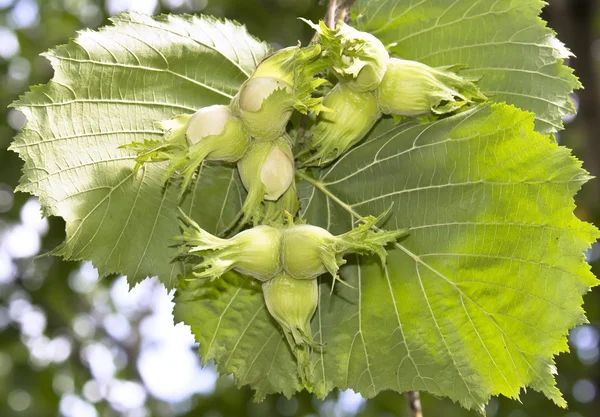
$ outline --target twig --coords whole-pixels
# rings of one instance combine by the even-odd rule
[[[423,417],[422,412],[421,406],[420,395],[418,391],[409,391],[405,393],[411,413],[411,417]]]
[[[327,13],[325,17],[325,21],[326,25],[330,28],[334,28],[336,21],[336,16],[338,12],[338,1],[336,0],[330,0],[328,6],[328,8]]]
[[[356,0],[329,0],[327,11],[323,20],[329,28],[334,28],[337,22],[341,20],[346,21],[349,16],[348,12]],[[307,115],[302,115],[297,133],[296,142],[298,145],[302,145],[304,141],[305,131],[307,120]],[[317,30],[309,43],[313,43],[317,41],[319,36]]]
[[[329,28],[334,28],[336,21],[336,16],[338,13],[338,7],[339,5],[338,0],[330,0],[328,4],[327,11],[324,17],[324,21]],[[296,139],[296,143],[299,145],[303,145],[304,141],[306,127],[308,115],[302,115],[301,117]],[[311,40],[311,44],[317,41],[319,36],[318,30],[317,32],[316,30]]]
[[[355,0],[330,0],[327,13],[324,20],[328,27],[333,28],[337,22],[342,21],[346,21],[349,17],[349,10],[355,2]]]
[[[323,20],[329,28],[333,28],[336,22],[336,16],[338,13],[338,7],[339,5],[338,0],[330,0],[327,7],[327,11],[323,19]],[[316,31],[311,39],[311,43],[316,42],[320,34]]]
[[[350,17],[349,11],[355,2],[355,0],[346,0],[343,5],[339,10],[337,21],[343,21],[347,23],[349,21]]]
[[[349,10],[352,7],[356,0],[330,0],[328,4],[327,11],[323,19],[323,20],[329,28],[333,28],[337,22],[341,21],[348,22],[350,17]],[[311,40],[311,43],[316,42],[318,38],[318,32],[315,32]]]

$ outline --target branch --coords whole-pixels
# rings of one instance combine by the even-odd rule
[[[356,0],[329,0],[327,11],[323,19],[329,28],[333,28],[338,20],[336,16],[343,20],[348,16],[347,11]],[[302,115],[300,121],[296,138],[296,145],[301,148],[304,144],[306,126],[308,117],[307,115]],[[316,30],[310,42],[313,43],[317,41],[319,35]]]
[[[327,11],[323,19],[323,20],[329,28],[333,28],[338,21],[343,21],[347,23],[350,17],[349,12],[350,8],[352,7],[356,0],[330,0],[328,4]],[[316,32],[311,39],[311,43],[316,41],[318,38],[318,33]]]
[[[411,417],[423,417],[421,406],[420,395],[418,391],[409,391],[405,393],[411,413]]]
[[[349,9],[352,7],[356,0],[329,0],[327,11],[323,19],[329,28],[333,28],[338,21],[345,21],[349,20]],[[304,143],[304,139],[307,121],[307,115],[302,115],[298,129],[296,141],[297,145],[301,147]],[[310,43],[316,42],[318,38],[318,32],[315,32]]]
[[[351,8],[354,4],[356,0],[346,0],[340,10],[338,17],[338,21],[343,21],[347,23],[350,19],[350,14],[348,13]]]
[[[336,20],[336,15],[338,12],[338,0],[330,0],[328,5],[328,9],[326,14],[325,17],[325,22],[329,28],[333,28],[335,26]]]
[[[328,10],[325,16],[324,20],[328,27],[333,28],[338,21],[346,21],[349,17],[349,11],[352,6],[355,2],[355,0],[330,0],[328,6]]]

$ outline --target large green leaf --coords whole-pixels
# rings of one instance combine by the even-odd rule
[[[358,0],[352,13],[358,28],[374,34],[387,44],[395,44],[390,51],[404,58],[415,60],[434,66],[465,64],[469,69],[464,73],[481,76],[480,87],[492,100],[510,103],[536,114],[536,127],[539,132],[547,133],[563,129],[562,116],[576,112],[568,97],[574,88],[581,87],[571,69],[563,65],[563,60],[569,56],[569,52],[539,16],[545,2],[537,0]]]
[[[569,152],[533,130],[533,115],[503,104],[482,107],[433,123],[396,125],[384,119],[366,141],[340,159],[332,168],[307,175],[299,185],[305,219],[339,234],[350,229],[357,217],[380,213],[394,204],[385,228],[411,227],[409,236],[390,249],[385,269],[376,258],[350,258],[340,273],[356,290],[339,285],[330,297],[330,277],[320,277],[320,304],[312,322],[315,339],[327,345],[314,353],[313,386],[320,397],[334,388],[351,388],[370,398],[382,390],[422,390],[458,401],[466,407],[481,409],[491,395],[502,394],[516,399],[526,385],[543,392],[560,406],[566,405],[554,383],[554,355],[567,350],[567,330],[585,321],[581,296],[597,283],[584,259],[583,252],[598,235],[597,229],[573,216],[573,195],[589,177]],[[251,384],[259,398],[270,392],[293,393],[300,387],[292,356],[275,322],[266,314],[257,283],[236,276],[210,284],[179,289],[176,298],[175,318],[191,324],[200,341],[201,352],[205,360],[216,359],[221,372],[234,374],[238,384]]]
[[[25,160],[24,174],[19,189],[39,196],[47,214],[61,216],[66,220],[67,238],[56,253],[68,259],[91,259],[102,275],[113,272],[126,274],[132,284],[155,274],[170,288],[181,269],[181,265],[171,263],[173,252],[169,239],[178,233],[176,187],[170,183],[165,189],[161,182],[165,164],[146,165],[137,174],[133,172],[134,154],[118,147],[129,142],[161,138],[161,131],[156,127],[156,122],[209,105],[228,102],[258,63],[268,52],[268,46],[249,36],[244,27],[232,22],[205,17],[177,16],[150,17],[138,14],[124,14],[113,18],[114,25],[97,31],[85,31],[68,44],[46,54],[55,69],[54,78],[46,85],[35,88],[14,104],[30,121],[11,147]],[[222,230],[232,219],[241,205],[243,189],[233,168],[222,166],[204,166],[194,188],[187,197],[184,206],[207,230]]]
[[[228,273],[223,277],[211,283],[194,282],[188,283],[183,282],[176,292],[174,312],[175,322],[182,321],[190,326],[199,344],[199,348],[203,363],[214,360],[220,374],[233,374],[237,386],[250,385],[255,391],[255,400],[263,400],[265,395],[280,392],[289,397],[303,388],[298,377],[295,359],[279,326],[270,315],[266,307],[260,282],[234,273]]]
[[[502,394],[516,399],[522,387],[532,386],[562,406],[566,405],[554,383],[554,355],[567,350],[567,330],[585,321],[581,296],[597,283],[582,255],[599,234],[596,228],[575,218],[573,195],[589,177],[569,152],[533,130],[533,115],[505,105],[484,106],[428,125],[409,124],[397,127],[384,121],[367,141],[343,157],[337,164],[311,180],[314,190],[305,189],[304,213],[308,221],[326,226],[336,233],[349,229],[356,217],[381,212],[394,203],[386,228],[410,227],[410,236],[390,249],[387,264],[383,270],[376,259],[358,258],[341,273],[358,291],[342,287],[333,298],[323,291],[314,327],[328,344],[317,361],[318,377],[329,387],[352,388],[370,397],[383,389],[421,390],[451,398],[469,408],[481,408],[490,395]]]
[[[410,235],[391,248],[386,266],[371,257],[350,258],[340,273],[355,289],[340,286],[329,296],[330,278],[320,277],[320,305],[312,322],[315,339],[327,345],[314,353],[312,389],[321,397],[336,387],[351,388],[370,398],[383,389],[428,391],[480,409],[491,394],[517,397],[522,387],[531,386],[564,406],[553,378],[553,355],[566,350],[566,332],[584,319],[581,296],[596,282],[583,258],[583,252],[598,235],[595,228],[573,217],[573,195],[589,177],[570,153],[534,130],[534,115],[506,105],[484,106],[433,123],[396,125],[383,119],[365,141],[329,168],[302,174],[299,185],[304,219],[338,233],[348,231],[357,217],[381,213],[395,203],[384,228],[411,228]],[[165,165],[151,164],[134,174],[134,155],[118,146],[134,141],[160,138],[155,122],[208,105],[228,102],[269,49],[233,22],[186,16],[152,18],[134,14],[117,16],[112,27],[80,34],[73,42],[48,54],[56,72],[52,81],[27,93],[16,105],[30,120],[11,148],[26,161],[20,190],[38,195],[48,215],[59,215],[67,221],[67,239],[56,252],[70,259],[91,259],[102,273],[126,273],[132,283],[155,274],[170,288],[183,265],[171,261],[174,251],[169,239],[178,233],[176,185],[161,185]],[[358,2],[357,22],[387,41],[397,41],[396,53],[435,65],[465,63],[484,75],[484,90],[536,113],[538,130],[549,131],[560,126],[560,116],[570,111],[566,95],[577,83],[562,63],[564,52],[538,18],[540,2],[452,2]],[[275,391],[290,395],[302,388],[293,356],[277,324],[266,311],[259,283],[232,273],[212,283],[183,282],[176,295],[175,319],[190,324],[199,342],[203,361],[216,360],[220,372],[233,374],[238,384],[252,385],[259,398]],[[224,231],[239,209],[245,193],[232,166],[206,164],[182,206],[209,232]],[[492,54],[477,45],[471,33],[477,31]],[[498,67],[498,54],[514,67]],[[518,101],[514,98],[523,94],[541,97]],[[419,43],[411,34],[422,31]],[[524,65],[515,68],[517,55]],[[494,73],[517,74],[501,78]]]

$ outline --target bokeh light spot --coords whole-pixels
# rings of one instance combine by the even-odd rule
[[[121,314],[113,313],[115,314],[110,314],[105,317],[103,323],[104,327],[109,334],[115,339],[121,341],[125,341],[131,334],[131,327],[129,322],[125,316]]]
[[[30,394],[24,390],[16,389],[11,392],[8,396],[8,403],[9,407],[15,411],[20,412],[25,410],[30,407],[32,399]]]
[[[7,117],[7,121],[10,127],[18,131],[22,129],[26,123],[26,118],[24,114],[20,111],[15,109],[11,109],[8,113]],[[0,45],[1,45],[3,41],[0,33]],[[0,46],[1,50],[2,46]],[[1,27],[0,30],[1,32]]]
[[[18,39],[13,31],[5,27],[0,27],[0,57],[4,59],[9,59],[18,53],[20,48]]]
[[[586,379],[579,379],[573,386],[572,393],[576,400],[582,403],[590,403],[595,399],[596,395],[596,387],[592,380]]]
[[[36,198],[30,198],[26,202],[21,209],[20,214],[20,218],[23,225],[32,229],[38,232],[42,236],[46,235],[49,227],[48,222],[46,218],[42,217],[41,210],[41,206],[39,202]]]
[[[97,381],[93,380],[89,380],[83,385],[83,389],[82,391],[85,398],[92,403],[100,402],[103,398],[100,386]]]
[[[21,326],[21,332],[25,335],[31,337],[36,337],[42,335],[46,328],[47,322],[46,317],[43,311],[38,308],[33,307],[24,311],[17,319]]]
[[[11,26],[15,28],[22,28],[31,27],[37,25],[39,21],[39,8],[37,2],[33,0],[18,0],[8,15],[8,19]]]
[[[60,403],[59,407],[61,414],[67,417],[98,417],[98,414],[95,408],[90,404],[79,397],[75,395],[71,394],[67,394],[62,397]]]
[[[76,316],[72,323],[72,327],[75,334],[79,339],[85,339],[93,337],[96,329],[95,325],[95,321],[93,317],[87,314],[81,314]]]
[[[151,14],[155,13],[158,4],[158,0],[106,0],[106,8],[109,15],[114,15],[121,12],[128,11],[134,11],[146,14]]]
[[[34,230],[28,227],[22,225],[18,225],[11,228],[7,234],[4,240],[8,254],[14,258],[27,258],[32,257],[38,254],[41,248],[41,242],[39,234]]]
[[[88,365],[92,374],[98,381],[103,382],[111,380],[116,372],[116,368],[113,356],[110,350],[104,345],[100,343],[92,343],[82,349],[81,356]]]
[[[0,183],[0,213],[4,213],[9,211],[12,208],[14,200],[13,190],[9,185]]]
[[[118,411],[124,412],[142,407],[145,403],[147,396],[146,392],[143,386],[136,382],[115,380],[110,385],[107,398],[113,407]]]
[[[340,393],[338,401],[335,408],[338,413],[345,415],[355,415],[365,407],[366,401],[360,394],[356,393],[352,390],[347,390]]]
[[[91,293],[96,287],[98,280],[98,272],[93,266],[91,262],[83,262],[78,270],[71,272],[68,279],[69,285],[73,290],[79,293]]]
[[[13,282],[17,275],[17,269],[10,256],[6,251],[1,249],[2,243],[0,240],[0,283],[7,284]],[[3,327],[1,317],[0,318],[0,329]]]
[[[14,2],[14,0],[0,0],[0,9],[5,9],[12,5]]]
[[[12,81],[22,82],[28,80],[31,70],[31,66],[30,62],[26,59],[22,57],[17,56],[12,59],[9,66],[8,73],[9,76]]]
[[[64,372],[59,372],[54,376],[52,385],[55,393],[59,395],[72,392],[74,388],[74,381],[72,375],[68,373]]]

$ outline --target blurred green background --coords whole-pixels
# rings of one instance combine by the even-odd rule
[[[64,262],[51,256],[32,261],[32,257],[56,247],[64,238],[64,224],[59,218],[41,219],[38,202],[31,196],[13,192],[20,175],[22,163],[14,153],[5,151],[13,137],[25,123],[21,113],[5,108],[31,85],[48,82],[53,73],[48,63],[39,54],[75,35],[81,28],[95,28],[108,23],[107,17],[128,9],[144,12],[204,13],[236,19],[248,26],[250,32],[277,47],[308,41],[313,33],[295,17],[302,16],[315,20],[324,15],[325,5],[312,0],[0,0],[0,416],[128,417],[197,416],[217,417],[270,416],[375,416],[386,417],[410,415],[402,395],[387,392],[368,402],[352,392],[334,393],[323,402],[304,392],[290,400],[274,395],[261,404],[253,403],[251,390],[235,388],[230,377],[217,377],[211,365],[201,370],[191,334],[185,326],[172,324],[170,295],[152,279],[129,291],[123,277],[115,276],[100,280],[89,263]],[[578,57],[570,62],[586,87],[572,98],[579,107],[579,115],[565,120],[568,128],[557,137],[560,143],[572,148],[591,173],[600,177],[600,92],[597,85],[600,74],[600,9],[594,0],[551,0],[543,16]],[[489,417],[600,417],[600,364],[599,359],[600,291],[596,290],[584,299],[590,322],[570,333],[571,353],[558,356],[558,383],[571,407],[563,411],[535,392],[524,394],[520,402],[494,397],[486,410]],[[578,216],[600,225],[600,180],[595,180],[578,195]],[[446,400],[422,395],[425,417],[477,416]],[[590,262],[600,273],[600,246],[594,246],[587,255]]]

